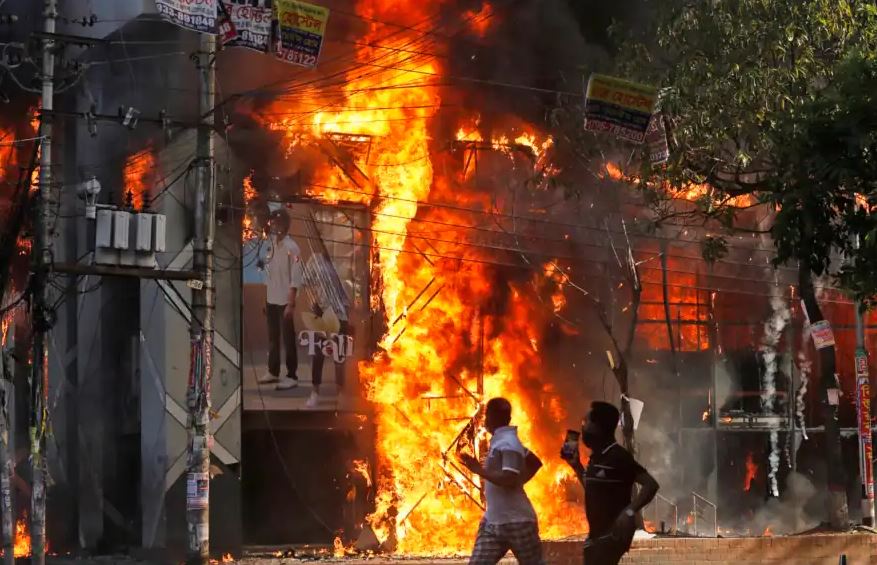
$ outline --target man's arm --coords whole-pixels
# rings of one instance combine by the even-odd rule
[[[521,484],[522,476],[520,469],[523,462],[523,458],[519,453],[509,451],[503,453],[503,462],[502,469],[498,471],[490,470],[481,465],[479,461],[469,454],[461,454],[460,458],[463,464],[473,473],[498,486],[507,487],[513,487]]]
[[[634,481],[641,487],[631,503],[629,507],[634,513],[638,512],[652,501],[656,495],[659,489],[659,483],[644,469],[634,477]]]
[[[639,491],[630,504],[616,519],[613,530],[616,536],[624,536],[635,528],[634,515],[651,502],[657,493],[659,488],[659,483],[641,466],[634,478],[634,482],[640,485]]]
[[[530,481],[543,465],[542,461],[531,451],[527,450],[524,460],[524,472],[521,478],[523,483],[525,484]]]

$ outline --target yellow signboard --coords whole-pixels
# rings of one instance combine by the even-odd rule
[[[655,88],[604,75],[595,74],[589,79],[586,95],[586,109],[585,129],[592,131],[603,131],[639,143],[643,141],[658,98],[658,92]]]
[[[319,57],[329,16],[329,9],[297,0],[275,0],[274,4],[278,26],[279,46],[278,57],[286,62],[311,68],[315,66]]]

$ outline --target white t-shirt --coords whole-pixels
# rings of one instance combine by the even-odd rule
[[[487,505],[484,518],[490,524],[504,524],[537,521],[536,513],[521,484],[514,487],[503,487],[486,480],[485,489],[485,494]],[[519,474],[523,473],[527,451],[521,443],[517,434],[517,426],[504,426],[495,430],[492,436],[485,466],[490,471],[511,471]]]
[[[267,303],[274,305],[284,305],[288,304],[289,289],[302,287],[302,265],[299,247],[291,237],[287,235],[277,245],[274,237],[269,238],[267,259],[265,263],[267,294]]]

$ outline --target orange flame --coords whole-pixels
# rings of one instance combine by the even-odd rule
[[[471,10],[464,12],[463,17],[468,23],[469,27],[473,34],[480,38],[484,38],[491,27],[493,12],[492,6],[487,2],[483,2],[480,11]]]
[[[362,476],[366,483],[367,487],[372,487],[372,481],[368,463],[366,460],[353,460],[353,468],[355,472]]]
[[[469,549],[482,514],[479,482],[463,472],[453,457],[457,437],[480,412],[487,397],[504,396],[511,402],[522,442],[543,457],[544,467],[525,487],[540,517],[542,537],[559,538],[586,530],[582,505],[565,497],[565,481],[571,476],[565,464],[551,456],[562,441],[567,416],[558,390],[542,377],[540,341],[551,319],[550,309],[541,304],[528,285],[512,283],[489,263],[492,257],[486,248],[467,249],[464,261],[457,245],[430,240],[428,255],[419,251],[423,236],[409,237],[423,228],[420,219],[467,225],[470,220],[456,209],[420,205],[429,202],[467,203],[478,197],[459,187],[457,174],[433,165],[431,120],[441,101],[438,88],[422,78],[422,73],[441,74],[441,60],[426,53],[413,58],[405,48],[411,38],[387,39],[387,29],[373,22],[356,53],[356,61],[369,64],[378,57],[384,70],[350,71],[339,102],[327,108],[320,91],[304,91],[293,100],[277,99],[261,115],[268,128],[284,136],[288,155],[309,145],[327,154],[326,164],[313,172],[307,192],[325,202],[353,201],[368,204],[372,214],[372,257],[379,284],[377,295],[387,327],[378,354],[358,367],[366,398],[375,406],[377,469],[373,479],[376,486],[375,511],[367,520],[381,541],[395,539],[397,551],[412,554],[448,555]],[[370,22],[387,21],[414,26],[432,16],[431,3],[409,0],[403,3],[386,0],[358,0],[356,11]],[[515,144],[532,152],[543,175],[556,173],[547,156],[554,141],[524,126],[491,140],[491,147],[509,155]],[[475,425],[477,432],[464,439],[476,454],[483,454],[487,432]],[[462,130],[462,141],[483,141],[476,127]],[[495,312],[496,295],[505,297],[499,312]],[[344,549],[339,538],[334,545],[336,555]]]
[[[337,558],[341,558],[345,556],[346,552],[345,548],[341,539],[342,538],[335,536],[333,543],[333,556]]]
[[[771,537],[774,535],[772,531],[771,526],[768,525],[764,531],[762,535],[765,537]]]
[[[254,228],[252,212],[250,208],[251,203],[258,197],[258,193],[253,183],[254,170],[249,175],[243,179],[243,195],[245,207],[245,211],[243,219],[243,236],[244,240],[253,239],[257,235]]]
[[[758,202],[754,196],[746,195],[722,198],[709,184],[689,182],[680,187],[671,185],[668,181],[663,181],[660,188],[674,200],[683,200],[692,202],[707,199],[710,205],[725,205],[735,208],[745,208],[753,205]],[[607,161],[605,168],[607,176],[613,180],[626,182],[638,186],[642,181],[639,177],[625,174],[617,164]],[[657,189],[654,185],[648,184],[648,188]]]
[[[155,157],[152,148],[148,147],[128,157],[125,164],[123,175],[125,184],[124,189],[126,199],[130,197],[132,206],[135,210],[142,211],[150,190],[155,181]]]
[[[13,553],[16,558],[31,557],[32,551],[31,540],[28,527],[27,516],[17,519],[15,526],[14,543]]]
[[[747,455],[745,464],[746,472],[744,483],[744,491],[747,492],[751,491],[752,484],[757,475],[758,469],[758,465],[754,462],[753,453],[750,451]]]

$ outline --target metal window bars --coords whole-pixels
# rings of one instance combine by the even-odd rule
[[[656,494],[654,500],[649,504],[654,506],[654,526],[657,532],[662,533],[669,533],[674,534],[678,533],[678,505],[660,494]],[[667,520],[661,518],[666,518],[670,514],[669,510],[672,510],[672,525],[670,531],[667,530],[665,525]],[[662,502],[666,508],[663,514],[659,510]]]
[[[698,518],[701,517],[701,510],[704,505],[712,509],[713,521],[713,533],[712,537],[718,537],[717,516],[717,505],[692,490],[692,500],[693,504],[692,508],[693,524],[693,534],[695,537],[699,537],[698,526]]]

